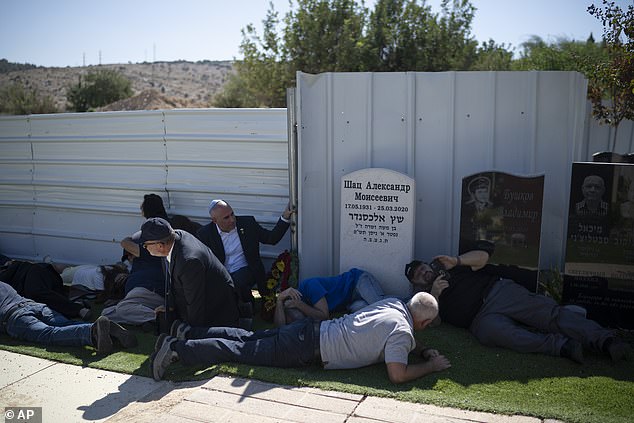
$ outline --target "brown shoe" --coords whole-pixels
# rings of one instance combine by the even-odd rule
[[[103,354],[107,354],[111,353],[113,349],[113,345],[110,336],[110,322],[108,318],[104,316],[100,316],[92,325],[91,329],[92,341],[93,345],[97,350],[98,353]]]
[[[124,348],[132,348],[137,346],[138,342],[135,334],[127,330],[120,325],[114,322],[110,321],[109,324],[109,331],[111,336],[118,341],[119,341]]]

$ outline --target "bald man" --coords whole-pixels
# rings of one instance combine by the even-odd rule
[[[260,254],[259,244],[276,245],[282,238],[288,229],[291,216],[293,212],[288,205],[272,230],[265,229],[258,223],[253,216],[235,216],[233,209],[225,200],[217,199],[211,201],[208,210],[212,221],[198,230],[197,237],[212,250],[214,254],[226,268],[230,274],[241,297],[242,301],[253,303],[254,299],[251,290],[255,284],[261,296],[267,293],[265,270]]]

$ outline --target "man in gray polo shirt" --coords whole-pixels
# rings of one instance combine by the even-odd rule
[[[438,314],[437,301],[430,294],[420,292],[406,303],[394,298],[388,298],[368,306],[355,313],[331,320],[319,322],[306,318],[278,328],[251,332],[237,328],[210,328],[192,327],[183,322],[174,322],[170,336],[162,334],[157,341],[150,365],[155,380],[160,380],[171,363],[178,360],[187,365],[212,365],[223,362],[234,362],[255,365],[278,367],[299,367],[319,363],[326,369],[347,369],[361,367],[385,361],[390,382],[403,383],[450,367],[449,361],[436,350],[416,345],[414,331],[426,328]],[[409,364],[408,355],[412,352],[423,357],[423,362]]]

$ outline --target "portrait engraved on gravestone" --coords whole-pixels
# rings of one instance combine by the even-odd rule
[[[579,305],[587,309],[589,317],[607,326],[629,328],[634,328],[634,165],[621,163],[573,163],[572,170],[564,275],[563,302]]]
[[[468,176],[462,179],[462,190],[459,249],[463,252],[473,241],[487,240],[496,244],[495,252],[490,259],[490,263],[515,265],[532,269],[538,269],[543,199],[544,175],[520,176],[502,172],[488,171]]]
[[[391,170],[379,168],[369,168],[360,170],[343,176],[341,180],[340,251],[340,272],[344,272],[354,267],[369,271],[377,278],[386,294],[404,298],[410,294],[410,286],[403,273],[403,265],[412,260],[414,247],[414,211],[415,181],[408,176]]]

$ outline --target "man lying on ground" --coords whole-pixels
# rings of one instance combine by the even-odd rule
[[[106,354],[113,351],[113,338],[120,342],[124,348],[130,348],[137,345],[137,340],[134,334],[103,316],[99,317],[93,324],[70,320],[45,305],[20,296],[10,285],[0,281],[0,333],[6,333],[11,337],[45,345],[64,346],[94,346],[99,354]]]
[[[429,264],[419,261],[412,262],[406,268],[407,277],[417,290],[430,292],[438,300],[439,308],[438,318],[455,326],[466,328],[484,345],[502,347],[525,353],[539,353],[567,358],[583,364],[583,347],[605,353],[614,361],[628,359],[632,350],[611,331],[570,308],[558,305],[552,298],[533,293],[509,278],[500,277],[500,272],[486,266],[494,248],[492,242],[478,241],[476,249],[465,252],[455,257],[443,255],[435,257],[447,271],[446,275],[437,275]]]
[[[154,354],[150,357],[150,366],[154,380],[160,380],[171,363],[178,360],[187,365],[203,365],[208,366],[224,362],[231,362],[274,367],[298,367],[320,364],[326,369],[349,369],[362,367],[385,361],[390,382],[403,383],[450,367],[450,362],[436,350],[416,345],[414,330],[424,330],[438,314],[437,301],[429,293],[417,293],[406,303],[394,298],[385,299],[364,308],[355,313],[338,318],[319,322],[308,318],[274,329],[251,332],[242,329],[214,327],[209,328],[193,327],[178,321],[172,327],[171,336],[161,335],[156,342]],[[424,362],[409,364],[408,354],[413,351],[423,358]]]
[[[277,298],[274,319],[275,326],[287,324],[304,317],[310,317],[316,320],[327,320],[330,316],[330,312],[339,311],[355,312],[367,306],[385,298],[381,285],[371,273],[357,268],[353,268],[348,271],[334,277],[317,277],[301,280],[297,289],[290,287],[280,293]]]

